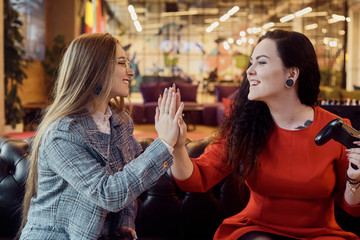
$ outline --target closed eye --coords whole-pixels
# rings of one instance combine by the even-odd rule
[[[125,65],[126,64],[126,60],[117,60],[117,63],[120,65]]]

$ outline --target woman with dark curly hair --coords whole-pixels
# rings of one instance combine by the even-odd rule
[[[322,146],[317,146],[314,140],[319,131],[329,122],[337,116],[317,106],[320,80],[320,74],[315,51],[309,39],[301,33],[276,30],[268,32],[261,37],[252,54],[246,76],[234,101],[229,115],[223,124],[217,138],[205,151],[203,155],[196,159],[189,159],[184,146],[186,134],[186,125],[181,123],[179,139],[174,148],[174,163],[171,168],[172,173],[178,184],[183,190],[202,192],[206,191],[230,174],[235,174],[248,185],[251,193],[249,202],[245,209],[224,221],[215,234],[214,239],[244,240],[251,239],[359,239],[355,234],[341,230],[336,222],[334,214],[334,200],[344,209],[352,215],[360,215],[360,174],[360,170],[351,167],[350,163],[360,166],[360,148],[345,149],[343,145],[334,141],[330,141]],[[360,142],[354,143],[360,146]],[[350,123],[346,118],[345,122]]]

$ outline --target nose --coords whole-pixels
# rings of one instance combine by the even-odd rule
[[[135,72],[131,69],[129,65],[128,65],[126,69],[126,72],[129,77],[130,75],[130,78],[134,76],[135,74]]]
[[[253,65],[250,65],[246,71],[246,74],[249,75],[254,75],[255,72],[253,68]]]

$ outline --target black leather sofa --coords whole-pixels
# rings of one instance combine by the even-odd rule
[[[245,184],[240,185],[236,183],[235,179],[230,176],[205,193],[194,193],[181,191],[176,185],[169,172],[162,176],[156,184],[150,189],[138,197],[139,208],[136,223],[136,230],[140,239],[143,240],[163,239],[170,240],[194,239],[199,240],[204,239],[212,239],[213,234],[224,218],[228,217],[240,211],[247,203],[249,196],[249,192]],[[24,193],[24,185],[27,174],[28,154],[27,156],[28,146],[27,141],[6,137],[0,137],[0,239],[12,239],[19,226],[21,215],[21,206]],[[339,209],[337,209],[336,214],[339,224],[345,229],[360,234],[360,218],[355,218],[348,215]],[[187,147],[190,156],[195,157],[199,156],[210,142],[212,138],[208,138],[194,141],[188,140]],[[150,138],[138,138],[144,150],[154,140]]]

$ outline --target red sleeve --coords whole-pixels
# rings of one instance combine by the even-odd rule
[[[204,152],[200,157],[195,159],[191,159],[194,165],[194,169],[192,175],[187,179],[183,180],[179,180],[174,178],[176,182],[181,189],[185,191],[194,192],[205,192],[211,188],[227,176],[231,172],[231,167],[224,162],[221,158],[221,156],[226,156],[223,145],[223,142],[218,141],[212,143],[206,148]]]
[[[336,173],[336,186],[335,190],[337,195],[336,197],[336,201],[339,206],[345,211],[350,214],[354,216],[360,216],[360,205],[358,205],[352,206],[347,204],[344,197],[344,193],[346,185],[346,172],[349,165],[349,162],[347,158],[345,150],[346,148],[344,145],[342,148],[342,154],[340,158],[336,160],[336,167],[335,165]],[[350,121],[347,119],[343,119],[346,124],[351,125]]]

